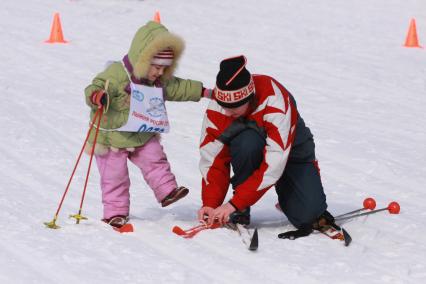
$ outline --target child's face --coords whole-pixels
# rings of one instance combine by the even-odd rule
[[[159,78],[163,75],[165,70],[167,67],[168,66],[159,65],[155,65],[151,64],[149,70],[148,69],[147,79],[151,82],[153,82]]]

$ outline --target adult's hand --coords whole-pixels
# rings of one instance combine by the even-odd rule
[[[237,210],[231,205],[232,204],[227,203],[220,206],[213,210],[213,211],[209,216],[207,223],[210,225],[217,221],[219,224],[224,225],[229,221],[229,215],[235,211]]]
[[[213,208],[205,206],[198,210],[198,220],[201,222],[205,222],[213,212],[214,210]]]

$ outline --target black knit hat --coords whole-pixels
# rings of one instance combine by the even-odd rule
[[[253,79],[250,73],[245,67],[247,60],[245,56],[242,55],[230,58],[223,60],[220,64],[220,69],[217,75],[216,82],[216,86],[214,90],[214,95],[217,102],[220,105],[227,108],[235,108],[244,104],[254,96],[255,88]]]

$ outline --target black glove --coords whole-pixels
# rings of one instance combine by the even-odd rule
[[[229,222],[236,224],[249,225],[250,223],[250,207],[248,207],[242,211],[235,211],[229,215]]]
[[[226,145],[229,145],[232,140],[233,139],[243,131],[247,129],[251,129],[255,130],[264,140],[266,137],[266,132],[264,128],[258,126],[255,121],[248,120],[244,118],[239,118],[235,120],[223,131],[223,133],[217,139]]]
[[[303,225],[298,229],[293,231],[289,231],[282,233],[278,234],[278,238],[284,239],[288,239],[293,240],[298,238],[307,236],[311,234],[313,230],[312,227],[312,225]]]
[[[336,229],[337,230],[341,230],[341,228],[335,224],[335,220],[332,214],[330,214],[327,210],[321,214],[312,224],[305,224],[296,230],[292,231],[285,232],[278,235],[278,238],[285,239],[289,239],[293,240],[298,238],[307,236],[312,233],[313,230],[320,230],[326,226],[330,226]]]

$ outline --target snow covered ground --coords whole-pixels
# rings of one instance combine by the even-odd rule
[[[426,2],[421,0],[326,0],[322,1],[294,0],[257,1],[253,0],[145,0],[55,0],[2,0],[0,12],[0,90],[1,94],[0,111],[0,283],[237,283],[394,283],[424,283],[426,279],[426,162],[426,50],[403,48],[410,18],[416,17],[420,43],[426,45]],[[58,218],[59,230],[46,229],[43,222],[52,220],[87,131],[88,109],[83,100],[83,89],[108,60],[119,60],[127,51],[135,31],[153,17],[156,10],[160,11],[163,24],[186,40],[187,47],[177,72],[177,76],[201,80],[209,87],[213,87],[220,59],[245,53],[251,72],[272,75],[285,85],[296,98],[301,114],[315,135],[318,156],[330,211],[335,214],[359,208],[366,197],[374,197],[380,209],[395,199],[401,206],[400,215],[393,215],[383,212],[343,224],[353,237],[352,246],[346,247],[319,234],[294,241],[277,239],[277,233],[292,229],[286,218],[274,209],[276,198],[273,188],[252,210],[252,224],[259,228],[260,247],[256,253],[247,251],[235,233],[225,230],[206,231],[189,241],[170,233],[175,224],[187,228],[196,224],[196,212],[200,205],[200,175],[198,169],[198,145],[203,111],[208,103],[167,103],[173,131],[163,137],[163,143],[179,183],[192,189],[190,195],[180,202],[164,209],[159,206],[136,168],[131,165],[132,195],[131,217],[136,230],[133,234],[119,235],[102,222],[98,169],[93,168],[82,213],[90,219],[77,225],[67,216],[78,212],[88,158],[84,157]],[[60,12],[65,38],[71,42],[65,45],[46,45],[54,12]]]

